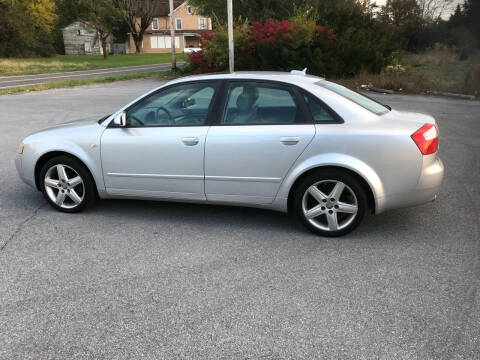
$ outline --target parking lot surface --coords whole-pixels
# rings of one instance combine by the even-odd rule
[[[46,205],[41,193],[26,186],[17,176],[13,161],[19,144],[26,135],[44,127],[78,118],[108,113],[158,84],[151,79],[0,97],[0,359],[160,359],[164,358],[341,359],[478,359],[480,351],[480,264],[479,260],[480,182],[480,102],[418,96],[381,95],[376,97],[396,108],[432,113],[440,125],[440,155],[446,167],[445,181],[436,202],[368,217],[356,231],[346,237],[331,239],[314,236],[283,214],[255,209],[160,202],[103,200],[90,210],[80,214],[62,214]]]

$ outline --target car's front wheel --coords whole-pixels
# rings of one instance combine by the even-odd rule
[[[57,210],[70,213],[82,211],[95,200],[95,195],[94,184],[90,174],[84,165],[79,161],[73,158],[66,156],[58,156],[47,161],[43,166],[40,172],[39,179],[41,185],[41,189],[47,201]]]
[[[314,173],[304,178],[294,192],[294,211],[296,215],[305,226],[313,232],[322,236],[333,237],[344,235],[350,232],[358,226],[363,218],[367,207],[367,198],[364,189],[357,179],[346,172],[334,169],[325,169]]]

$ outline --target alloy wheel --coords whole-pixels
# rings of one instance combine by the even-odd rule
[[[50,200],[58,206],[65,209],[73,209],[83,202],[85,191],[84,184],[82,179],[78,172],[69,166],[62,164],[57,164],[50,167],[45,174],[44,182],[45,190]]]
[[[358,211],[358,201],[356,195],[349,186],[342,182],[337,180],[322,180],[308,187],[302,198],[302,208],[303,214],[306,220],[315,227],[321,230],[328,231],[337,231],[345,228],[352,223],[356,216]]]

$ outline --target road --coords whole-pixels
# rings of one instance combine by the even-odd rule
[[[47,126],[86,116],[109,113],[138,95],[158,85],[152,80],[137,80],[0,97],[0,303],[0,359],[167,359],[171,358],[286,359],[477,359],[480,352],[480,265],[479,258],[480,188],[480,102],[430,97],[389,95],[377,97],[396,108],[429,112],[437,118],[440,128],[440,154],[446,166],[446,177],[437,201],[420,207],[387,212],[378,216],[369,216],[355,232],[343,238],[329,239],[314,236],[284,215],[264,210],[189,204],[133,201],[103,201],[87,212],[73,215],[60,213],[47,206],[41,194],[24,185],[16,174],[13,161],[18,145],[27,134]]]
[[[82,79],[128,74],[138,72],[163,71],[169,70],[171,67],[171,63],[166,63],[162,64],[144,65],[100,69],[54,73],[28,75],[0,77],[0,89],[5,89],[15,87],[31,85],[36,85],[44,83],[59,81]],[[178,65],[181,65],[185,62],[179,62]]]

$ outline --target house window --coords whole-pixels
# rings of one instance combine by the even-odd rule
[[[198,24],[199,29],[206,29],[207,27],[207,19],[205,18],[199,18],[198,23],[199,21],[199,26]]]
[[[193,14],[193,11],[191,6],[187,6],[187,13],[189,14]]]
[[[182,28],[182,19],[178,18],[176,20],[176,30],[181,30]]]
[[[171,37],[169,36],[160,36],[152,35],[150,38],[150,44],[152,49],[170,49],[171,47]],[[175,38],[175,47],[178,48],[180,47],[180,39],[177,35]]]
[[[152,30],[157,30],[159,29],[158,18],[153,18],[152,25]]]

